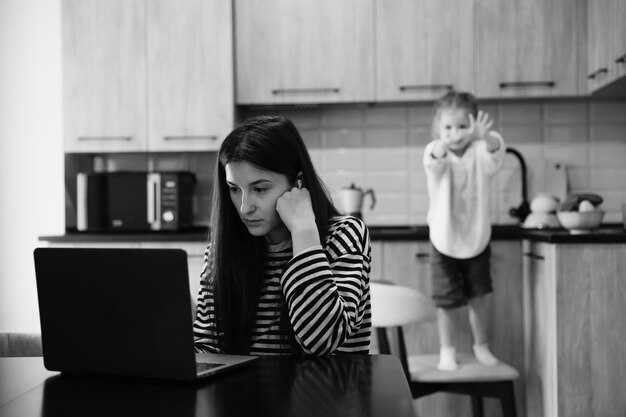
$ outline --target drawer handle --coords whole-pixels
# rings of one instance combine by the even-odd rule
[[[543,256],[532,253],[524,253],[524,256],[528,257],[532,259],[540,260],[544,260],[546,258]]]
[[[83,136],[78,138],[79,141],[131,141],[133,137],[129,136]]]
[[[164,140],[168,141],[183,140],[206,140],[213,141],[218,139],[217,135],[209,135],[201,136],[203,135],[196,136],[190,135],[192,136],[166,136],[165,135]]]
[[[501,89],[512,88],[517,88],[538,87],[546,87],[551,88],[556,86],[556,83],[553,81],[529,81],[527,82],[522,81],[518,82],[502,82],[498,85]]]
[[[331,94],[340,92],[340,88],[296,88],[292,89],[276,89],[272,90],[272,95],[295,94]]]
[[[606,68],[601,68],[597,70],[588,75],[587,79],[594,79],[601,74],[605,74],[608,73],[608,69]]]
[[[454,90],[454,86],[450,84],[432,84],[430,85],[405,85],[399,86],[399,90],[403,92],[408,91],[418,91],[439,90],[443,89],[448,90]]]
[[[626,54],[623,55],[619,57],[615,60],[615,63],[622,64],[626,62]]]
[[[419,252],[415,255],[417,259],[422,259],[430,257],[430,253],[424,252]]]

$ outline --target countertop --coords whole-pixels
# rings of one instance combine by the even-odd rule
[[[608,224],[592,232],[581,234],[572,234],[563,229],[525,229],[515,225],[493,225],[492,230],[492,240],[516,240],[523,239],[540,242],[555,243],[626,243],[626,231],[621,224]],[[115,233],[104,234],[100,233],[70,232],[63,235],[45,236],[40,236],[38,240],[53,243],[82,243],[105,242],[178,242],[201,242],[207,240],[208,228],[199,227],[194,229],[182,232]],[[372,241],[414,241],[427,240],[429,231],[428,226],[369,226]]]

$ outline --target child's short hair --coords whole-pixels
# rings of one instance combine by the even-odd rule
[[[439,132],[439,118],[441,110],[446,109],[463,109],[475,117],[477,117],[478,111],[478,106],[476,98],[471,93],[465,92],[459,92],[451,90],[436,101],[435,106],[436,111],[432,126],[432,136],[434,139],[438,138]]]
[[[460,108],[465,109],[476,118],[478,111],[478,106],[476,98],[471,93],[465,92],[459,92],[452,90],[443,95],[436,103],[435,106],[437,113],[442,109],[451,109]]]

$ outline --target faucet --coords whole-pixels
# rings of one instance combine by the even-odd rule
[[[518,207],[514,207],[510,208],[509,213],[512,217],[516,217],[519,219],[519,223],[523,223],[523,222],[530,212],[530,205],[528,200],[527,181],[527,170],[525,161],[521,153],[517,149],[510,147],[506,147],[506,153],[511,153],[519,162],[521,170],[521,185],[522,201]]]

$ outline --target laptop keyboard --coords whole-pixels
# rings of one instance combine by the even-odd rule
[[[196,367],[197,373],[199,373],[218,367],[225,365],[222,363],[196,363]]]

